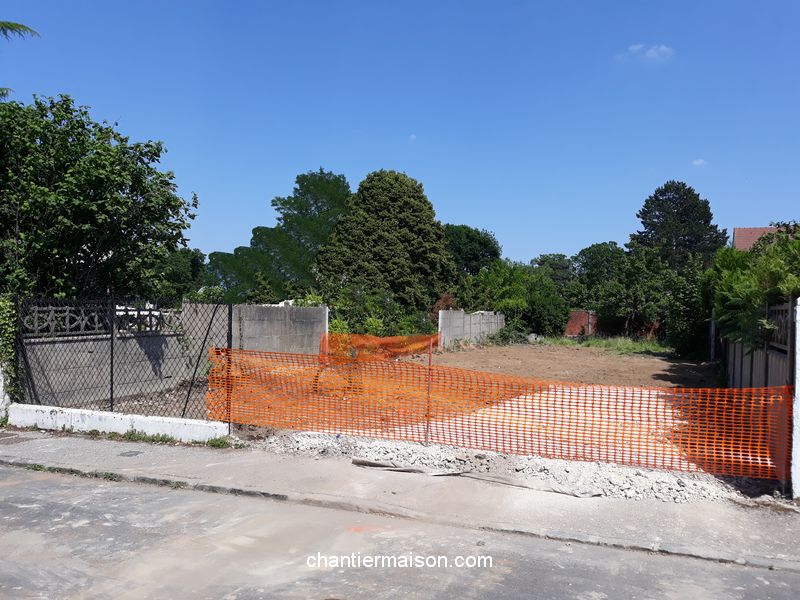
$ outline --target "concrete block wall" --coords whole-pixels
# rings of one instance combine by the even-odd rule
[[[302,354],[319,354],[321,336],[327,332],[328,320],[328,310],[326,306],[313,307],[236,305],[233,312],[234,329],[233,336],[234,347],[241,349]]]
[[[505,319],[503,313],[484,311],[472,313],[466,313],[462,310],[441,310],[439,314],[439,331],[441,348],[446,349],[450,347],[456,342],[461,341],[478,342],[488,336],[497,332],[505,326]]]

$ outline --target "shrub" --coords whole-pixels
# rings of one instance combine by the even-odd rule
[[[343,319],[335,318],[330,321],[329,326],[329,333],[350,333],[350,327],[348,321]]]
[[[364,328],[367,334],[377,336],[381,336],[385,335],[386,328],[384,320],[376,317],[370,316],[365,319],[364,324]]]
[[[15,363],[16,315],[14,303],[8,296],[2,295],[0,299],[0,372],[3,376],[5,390],[12,399],[16,399],[20,392]]]

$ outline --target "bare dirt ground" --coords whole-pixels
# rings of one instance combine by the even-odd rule
[[[617,385],[671,387],[716,387],[716,364],[686,361],[659,354],[642,354],[622,355],[600,348],[561,346],[536,344],[531,345],[490,346],[433,354],[433,364],[487,372],[500,373],[557,381]],[[427,364],[428,355],[411,357],[412,362]]]

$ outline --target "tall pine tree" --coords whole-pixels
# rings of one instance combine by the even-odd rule
[[[692,255],[700,256],[706,266],[710,265],[717,250],[725,245],[727,238],[727,231],[712,223],[713,217],[708,200],[702,199],[692,187],[681,181],[668,181],[645,200],[643,207],[637,214],[642,223],[642,230],[631,235],[631,245],[657,249],[661,259],[671,268],[681,271],[689,263]]]
[[[350,200],[327,245],[320,251],[317,261],[317,277],[326,300],[334,302],[345,291],[352,295],[376,297],[396,305],[406,313],[428,311],[453,278],[455,265],[445,247],[443,227],[435,218],[434,208],[424,193],[422,184],[402,173],[381,170],[369,174],[361,183],[357,192]]]

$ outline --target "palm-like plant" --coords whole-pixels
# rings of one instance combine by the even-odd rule
[[[0,37],[10,40],[11,38],[15,37],[38,36],[38,33],[33,29],[25,25],[18,23],[6,21],[0,21]],[[6,98],[12,91],[10,88],[0,88],[0,100]]]

